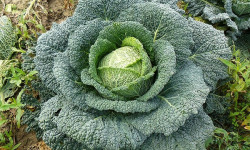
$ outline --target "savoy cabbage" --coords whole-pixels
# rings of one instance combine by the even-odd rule
[[[52,149],[59,150],[105,149],[109,150],[116,149],[155,149],[159,150],[172,149],[205,149],[204,141],[211,135],[214,127],[210,118],[203,110],[202,106],[205,102],[210,91],[214,89],[218,80],[227,77],[226,68],[217,58],[229,59],[231,54],[227,39],[222,31],[218,31],[211,26],[191,19],[184,18],[179,9],[174,4],[176,0],[171,1],[157,0],[153,1],[131,0],[80,0],[74,15],[60,24],[54,24],[51,30],[39,37],[36,50],[35,64],[43,83],[57,94],[42,104],[41,112],[38,118],[40,127],[43,131],[43,139]]]
[[[237,36],[241,35],[241,32],[250,28],[250,0],[218,0],[220,1],[214,0],[184,0],[188,5],[188,12],[194,16],[201,16],[205,19],[209,20],[212,24],[224,23],[231,29],[227,31],[227,34],[235,40],[237,39]]]
[[[15,34],[14,33],[14,29],[10,20],[7,16],[1,16],[0,19],[0,60],[9,59],[9,58],[12,53],[11,47],[15,44],[16,40]]]

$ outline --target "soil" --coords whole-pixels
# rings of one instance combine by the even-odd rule
[[[78,0],[73,0],[74,3],[71,3],[71,0],[36,0],[36,2],[33,8],[36,12],[38,15],[38,20],[40,20],[43,26],[48,30],[50,29],[53,23],[60,23],[73,14],[75,7],[77,4]],[[20,13],[16,13],[15,15],[8,13],[4,13],[4,14],[9,16],[11,19],[13,23],[17,23],[16,17],[17,19],[21,12],[21,11],[26,10],[29,6],[32,0],[0,0],[0,12],[2,11],[3,5],[13,4],[15,5],[16,9],[20,11]],[[1,2],[1,1],[5,3],[3,4]]]
[[[74,4],[70,3],[70,0],[36,0],[36,2],[33,8],[38,14],[38,18],[47,31],[48,30],[49,30],[54,22],[59,23],[60,23],[73,14],[76,5],[78,0],[74,0]],[[52,150],[42,141],[37,139],[36,137],[36,133],[35,132],[31,132],[27,133],[25,130],[26,128],[26,124],[19,129],[15,129],[15,131],[12,131],[14,136],[14,140],[16,144],[21,143],[21,144],[18,148],[18,150]],[[32,0],[0,0],[0,17],[2,14],[9,16],[11,19],[13,24],[17,24],[17,20],[16,18],[21,14],[19,13],[13,14],[4,12],[2,8],[3,8],[4,5],[13,4],[16,6],[16,11],[17,9],[20,13],[21,12],[29,7],[31,1],[34,1]],[[10,123],[5,126],[0,128],[0,133],[2,133],[7,130],[8,131],[11,127]],[[0,150],[4,150],[2,149],[0,148]]]
[[[36,133],[34,131],[30,132],[27,133],[25,130],[26,129],[26,125],[25,125],[21,127],[16,134],[16,137],[17,143],[21,143],[21,144],[18,148],[18,150],[51,150],[43,141],[39,141],[36,137]]]

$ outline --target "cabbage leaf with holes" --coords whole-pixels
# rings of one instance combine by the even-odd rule
[[[104,149],[109,150],[130,149],[155,149],[159,150],[172,149],[205,149],[204,141],[211,135],[214,128],[212,121],[202,108],[210,91],[214,89],[218,80],[227,77],[226,68],[217,58],[230,59],[231,55],[230,49],[227,44],[227,39],[222,32],[215,29],[210,25],[183,17],[180,11],[172,4],[177,1],[109,0],[80,0],[74,15],[60,24],[55,24],[50,31],[40,36],[36,48],[35,65],[44,84],[58,94],[42,104],[41,112],[38,118],[39,126],[43,131],[43,139],[53,150]]]

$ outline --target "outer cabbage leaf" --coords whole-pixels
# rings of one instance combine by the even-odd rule
[[[67,47],[69,36],[69,34],[75,30],[76,26],[76,24],[78,20],[72,17],[71,17],[61,24],[58,25],[56,24],[53,25],[51,30],[46,33],[41,35],[38,39],[37,45],[36,48],[36,56],[34,60],[36,64],[36,68],[35,69],[39,72],[41,79],[47,87],[56,92],[58,92],[59,91],[58,86],[59,88],[59,84],[57,83],[52,71],[54,64],[54,58],[57,54],[57,53],[65,51]]]
[[[197,67],[191,62],[189,62],[174,74],[159,96],[157,98],[161,99],[162,103],[159,108],[149,113],[141,114],[136,114],[128,117],[128,121],[140,131],[145,134],[149,135],[153,133],[163,133],[166,137],[172,133],[185,123],[186,119],[191,115],[197,113],[199,108],[205,103],[209,90],[205,83],[203,79],[202,70],[198,67]]]
[[[192,50],[192,55],[190,58],[194,63],[202,68],[204,75],[205,82],[209,85],[211,89],[214,89],[218,80],[226,78],[228,76],[227,72],[227,68],[218,58],[229,59],[231,58],[231,51],[229,47],[228,46],[228,39],[225,37],[223,32],[215,29],[210,25],[205,24],[194,20],[190,18],[189,21],[189,26],[193,28],[193,37],[195,44],[194,43],[194,48]]]
[[[238,34],[239,34],[238,28],[236,24],[231,18],[230,14],[224,12],[224,10],[222,10],[216,7],[208,5],[209,6],[207,6],[203,9],[203,13],[202,17],[205,19],[209,20],[213,24],[225,21],[227,25],[231,30],[229,33],[233,33],[237,35]]]
[[[121,12],[128,8],[133,4],[142,2],[142,0],[93,0],[80,0],[76,9],[75,12],[74,16],[78,19],[76,20],[82,20],[89,21],[98,18],[100,18],[107,21],[110,20],[114,20],[119,16],[120,12]]]
[[[115,101],[107,99],[105,99],[97,94],[98,93],[87,93],[85,99],[86,97],[86,104],[89,106],[98,110],[113,110],[117,112],[127,113],[144,112],[150,112],[150,111],[155,109],[158,108],[161,103],[159,99],[154,98],[146,102],[139,101],[135,100],[129,101]]]
[[[55,96],[50,99],[42,105],[40,116],[38,118],[39,123],[39,127],[44,131],[43,136],[43,140],[54,150],[81,150],[87,147],[83,144],[77,142],[71,138],[66,136],[66,135],[58,131],[56,122],[55,121],[61,110],[64,104],[65,105],[66,103],[67,106],[67,101],[65,101],[64,97],[60,96]]]
[[[46,102],[42,104],[41,110],[42,110],[38,119],[39,121],[39,127],[44,130],[48,130],[51,129],[56,128],[56,125],[53,121],[60,111],[63,106],[63,103],[66,103],[62,101],[65,99],[63,97],[56,95],[57,96],[53,97]]]
[[[151,87],[147,92],[147,93],[137,99],[137,100],[142,101],[153,98],[163,90],[164,86],[165,85],[166,85],[170,78],[176,71],[175,69],[176,65],[176,58],[173,46],[168,42],[164,40],[159,40],[155,42],[153,46],[153,50],[155,51],[155,58],[158,65],[157,67],[158,69],[157,74],[157,78],[156,78],[154,83]]]
[[[177,6],[179,5],[175,5],[180,1],[178,0],[143,0],[147,2],[152,2],[164,4],[169,4],[172,9],[174,9],[181,14],[184,14],[185,13],[184,10],[181,9]]]
[[[226,101],[228,100],[228,98],[211,93],[210,93],[207,98],[206,103],[204,106],[204,110],[207,114],[211,114],[211,113],[215,112],[219,114],[224,114],[226,112],[228,104]]]
[[[16,38],[14,32],[14,28],[12,26],[11,22],[9,18],[5,16],[1,16],[3,17],[0,17],[0,48],[0,60],[8,59],[8,58],[12,53],[11,47],[14,46],[15,42],[16,42]]]
[[[48,144],[53,150],[82,150],[86,149],[86,147],[85,145],[74,140],[68,137],[64,134],[59,132],[56,128],[52,129],[51,129],[44,132],[43,138],[44,142]]]
[[[233,3],[233,11],[238,15],[250,14],[250,0],[234,0]],[[233,1],[231,0],[226,0],[229,1]]]
[[[118,114],[108,114],[102,113],[102,115],[96,114],[92,112],[85,112],[76,107],[70,106],[65,106],[61,111],[59,115],[55,120],[58,126],[58,130],[62,132],[81,143],[84,143],[88,148],[93,149],[119,149],[123,148],[130,149],[134,149],[143,143],[146,138],[146,136],[141,133],[137,130],[131,125],[125,121],[123,116]]]
[[[210,136],[214,128],[212,121],[209,116],[206,115],[203,111],[204,110],[200,110],[198,114],[191,116],[185,123],[182,127],[181,127],[175,132],[169,136],[165,136],[162,134],[154,134],[149,137],[140,148],[142,150],[153,150],[151,149],[160,150],[169,150],[167,149],[176,150],[184,149],[187,150],[195,150],[199,149],[199,150],[203,149],[205,150],[205,143],[206,139]]]
[[[75,71],[71,66],[69,62],[69,59],[66,51],[65,53],[59,53],[55,59],[55,62],[53,70],[54,74],[59,85],[59,88],[60,90],[68,101],[72,103],[76,104],[83,107],[86,105],[84,101],[85,99],[85,94],[88,89],[87,86],[82,84],[81,81],[80,77],[78,76],[77,75]]]
[[[33,47],[29,48],[26,52],[27,53],[23,53],[22,56],[23,61],[21,65],[22,65],[22,69],[27,72],[29,72],[35,69],[35,67],[34,58],[36,54],[35,49],[35,47]]]
[[[39,116],[41,112],[41,103],[43,103],[45,102],[55,95],[55,93],[54,93],[46,87],[43,84],[40,80],[36,81],[32,81],[31,84],[32,89],[28,86],[25,87],[26,91],[22,96],[22,98],[21,100],[23,104],[33,107],[34,110],[31,111],[29,108],[25,108],[25,111],[22,117],[22,124],[28,125],[26,129],[26,132],[35,131],[36,133],[37,138],[41,139],[44,132],[45,131],[40,128],[39,127],[39,123],[37,119]],[[37,92],[39,95],[39,100],[37,96],[38,95],[34,95],[34,92]],[[31,58],[27,60],[34,60]],[[24,58],[27,59],[28,55]],[[26,62],[28,61],[26,60],[25,60]],[[26,65],[25,68],[27,68]],[[24,64],[27,65],[29,64]]]
[[[243,60],[246,59],[249,59],[250,57],[250,32],[245,32],[247,33],[243,33],[241,37],[235,42],[236,48],[236,50],[240,50],[242,58],[241,56],[242,61]]]
[[[89,65],[88,56],[91,45],[93,45],[96,40],[98,36],[100,31],[107,25],[110,23],[106,21],[102,21],[101,19],[95,19],[97,20],[90,21],[83,25],[81,25],[76,29],[74,33],[69,36],[69,41],[67,50],[70,58],[70,64],[74,69],[79,76],[81,72],[81,71]],[[84,60],[86,61],[81,61]]]
[[[232,37],[235,41],[237,38],[237,36],[239,36],[242,30],[247,30],[250,26],[250,12],[249,14],[250,7],[250,3],[249,1],[233,0],[217,1],[213,0],[184,0],[188,5],[188,12],[194,16],[201,16],[205,19],[209,20],[212,24],[219,23],[226,23],[226,25],[231,29],[226,31],[228,35],[228,36]]]
[[[240,18],[241,19],[236,20],[236,23],[239,29],[242,30],[248,30],[246,29],[250,28],[250,14],[249,16],[245,16]]]

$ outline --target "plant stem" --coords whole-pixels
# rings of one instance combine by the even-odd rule
[[[26,11],[25,16],[24,14],[24,19],[28,16],[30,11],[34,4],[35,4],[36,0],[33,0],[30,4]]]
[[[1,101],[3,105],[5,103],[4,94],[2,93],[0,93]]]

